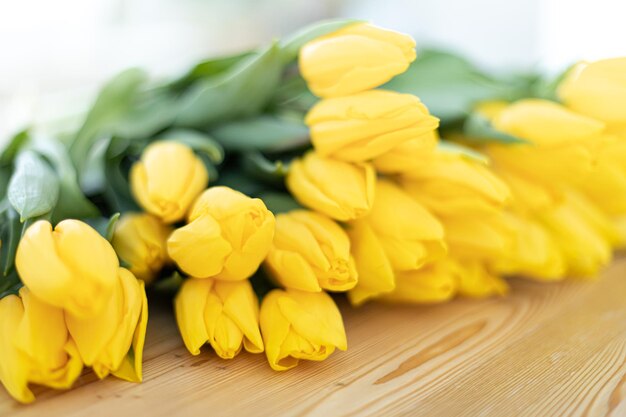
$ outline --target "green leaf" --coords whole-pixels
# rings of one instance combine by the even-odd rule
[[[78,183],[77,175],[66,148],[63,144],[56,140],[50,138],[46,139],[37,139],[33,144],[32,149],[45,158],[51,163],[55,170],[59,179],[59,198],[53,214],[53,221],[59,221],[66,218],[73,218],[92,217],[100,214],[98,209],[83,193]]]
[[[264,202],[267,207],[271,211],[275,214],[290,212],[288,211],[303,209],[303,208],[291,195],[287,193],[273,192],[265,192],[259,196]]]
[[[22,232],[22,225],[20,224],[19,217],[13,209],[9,209],[4,214],[3,227],[1,235],[2,243],[0,246],[0,263],[3,275],[7,276],[13,267],[15,259],[15,255]]]
[[[109,219],[106,229],[104,237],[110,242],[112,241],[115,230],[116,225],[120,217],[120,213],[118,212],[112,215]]]
[[[161,134],[158,138],[160,140],[173,140],[185,144],[197,152],[205,154],[213,164],[220,164],[224,158],[224,150],[219,142],[215,140],[209,135],[203,132],[190,129],[171,129]]]
[[[334,19],[330,20],[326,20],[314,23],[298,31],[292,35],[288,36],[285,40],[281,42],[282,58],[284,63],[289,63],[297,58],[300,50],[305,44],[319,37],[329,34],[349,25],[362,22],[362,20],[348,19]]]
[[[424,102],[432,113],[441,119],[442,124],[450,124],[462,119],[469,113],[476,102],[499,97],[504,94],[502,85],[477,69],[468,61],[459,56],[449,53],[433,50],[427,50],[422,52],[405,73],[398,76],[382,87],[383,88],[416,95]]]
[[[167,293],[175,294],[178,290],[184,281],[183,276],[177,271],[173,271],[171,275],[155,282],[152,287],[157,291]]]
[[[0,165],[7,165],[11,163],[23,145],[25,145],[28,141],[30,137],[28,130],[23,130],[14,135],[8,142],[4,148],[0,153]]]
[[[208,126],[216,122],[254,115],[264,108],[279,84],[283,67],[280,58],[280,47],[275,43],[268,48],[261,52],[251,55],[240,61],[219,76],[201,80],[196,83],[183,95],[180,110],[174,125],[188,127],[199,127]]]
[[[220,74],[254,53],[253,51],[246,51],[244,52],[228,56],[209,59],[198,64],[182,77],[170,84],[170,87],[175,90],[182,90],[188,87],[195,82],[201,79],[206,78],[213,77]]]
[[[489,158],[484,154],[467,147],[451,142],[443,140],[438,142],[437,148],[441,151],[461,155],[468,158],[480,163],[485,164],[489,164]]]
[[[509,134],[499,131],[493,127],[488,119],[478,113],[471,113],[464,122],[463,129],[464,136],[472,143],[478,143],[482,144],[487,143],[502,143],[506,144],[529,143],[525,140]]]
[[[105,135],[121,120],[127,116],[133,105],[137,100],[141,88],[147,81],[146,73],[138,69],[129,69],[116,76],[103,87],[88,114],[82,126],[73,139],[70,149],[71,158],[80,173],[82,172],[86,156],[96,140]]]
[[[145,139],[167,127],[172,125],[178,111],[179,101],[164,92],[154,91],[142,93],[138,98],[137,102],[111,126],[111,134],[135,140],[140,139]]]
[[[254,151],[273,152],[289,150],[302,147],[308,145],[310,140],[308,129],[302,121],[276,117],[276,116],[263,115],[258,117],[234,121],[220,125],[211,131],[212,135],[228,150],[235,151]]]
[[[59,192],[59,182],[57,177],[54,172],[42,158],[32,151],[24,151],[19,154],[16,159],[15,169],[8,186],[7,196],[11,204],[20,215],[20,219],[22,222],[28,219],[49,213],[53,210],[58,200]]]
[[[241,161],[244,172],[253,179],[261,181],[271,185],[279,186],[284,184],[284,179],[288,173],[288,168],[281,160],[271,161],[265,157],[261,152],[249,152],[242,155]]]
[[[118,211],[108,218],[106,217],[99,217],[89,218],[85,219],[86,222],[99,233],[99,234],[110,242],[111,242],[117,221],[119,220],[120,214]]]

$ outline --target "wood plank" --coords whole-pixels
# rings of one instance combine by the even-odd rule
[[[296,369],[282,373],[271,371],[262,355],[243,354],[231,361],[220,360],[207,348],[196,358],[187,353],[180,340],[167,302],[152,302],[145,362],[144,384],[132,384],[110,378],[99,382],[90,371],[81,376],[74,389],[64,392],[37,388],[37,403],[21,407],[0,390],[0,416],[92,416],[252,415],[260,416],[281,414],[307,416],[399,415],[407,413],[434,416],[502,416],[525,415],[626,416],[626,259],[620,259],[607,269],[600,280],[594,282],[572,281],[554,284],[544,284],[512,279],[513,292],[508,298],[484,300],[459,300],[443,305],[415,307],[372,304],[356,310],[342,303],[350,350],[336,354],[323,363],[302,362]]]

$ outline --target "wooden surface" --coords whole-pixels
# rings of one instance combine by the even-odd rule
[[[357,415],[498,416],[626,416],[626,258],[613,263],[598,281],[541,284],[520,280],[512,280],[513,292],[508,298],[478,301],[460,300],[444,305],[421,307],[369,305],[357,310],[342,304],[350,349],[334,355],[323,363],[302,362],[296,369],[283,373],[272,372],[262,355],[243,354],[231,361],[220,360],[207,348],[196,358],[187,353],[180,340],[167,304],[152,303],[143,384],[132,384],[110,378],[100,382],[90,373],[85,373],[68,393],[36,388],[36,405],[19,406],[0,389],[0,416],[196,416],[246,415],[351,416]]]

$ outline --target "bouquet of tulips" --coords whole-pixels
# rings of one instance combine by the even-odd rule
[[[149,310],[146,292],[175,290],[174,311],[183,343],[196,356],[207,343],[220,358],[232,359],[242,350],[265,354],[272,369],[287,370],[302,360],[319,361],[348,346],[341,315],[333,299],[343,292],[354,307],[372,300],[411,303],[441,303],[457,296],[482,297],[507,294],[508,275],[548,281],[594,277],[626,239],[626,58],[578,64],[553,81],[532,73],[498,78],[484,73],[461,58],[439,51],[416,51],[412,37],[357,21],[325,21],[263,48],[200,63],[178,80],[153,85],[140,69],[125,71],[106,85],[79,124],[33,128],[16,134],[0,151],[0,381],[19,402],[34,401],[30,383],[67,390],[87,366],[101,379],[110,374],[134,382],[142,381],[142,356]]]

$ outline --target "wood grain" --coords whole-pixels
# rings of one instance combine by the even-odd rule
[[[190,356],[182,345],[167,302],[152,302],[143,384],[132,384],[110,378],[99,382],[90,371],[81,376],[74,389],[66,392],[37,389],[37,403],[31,406],[20,406],[0,390],[0,416],[220,416],[224,415],[365,416],[418,415],[439,416],[626,416],[626,259],[620,259],[607,269],[600,280],[594,282],[572,281],[554,284],[542,284],[519,280],[512,280],[513,292],[508,298],[484,300],[459,300],[443,305],[417,307],[374,304],[355,310],[342,304],[350,346],[348,352],[336,354],[323,363],[302,362],[296,369],[282,373],[271,371],[262,355],[243,354],[231,361],[220,360],[207,348],[198,357]]]

